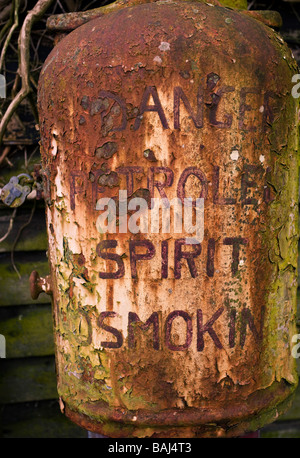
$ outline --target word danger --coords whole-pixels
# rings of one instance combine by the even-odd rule
[[[152,346],[154,350],[159,350],[163,347],[173,351],[180,351],[187,350],[191,345],[195,334],[196,345],[197,351],[201,352],[205,349],[206,336],[211,339],[217,349],[222,349],[226,343],[230,348],[234,348],[237,344],[242,348],[244,347],[248,329],[257,343],[262,340],[262,335],[264,312],[264,308],[261,309],[261,317],[257,320],[248,308],[244,308],[238,313],[236,309],[231,308],[229,314],[224,306],[222,306],[204,322],[203,313],[202,309],[197,309],[195,319],[188,312],[181,310],[172,311],[166,318],[164,323],[162,323],[161,312],[153,312],[145,322],[141,321],[138,315],[133,312],[128,312],[128,324],[127,328],[128,336],[127,340],[129,349],[136,348],[137,340],[140,331],[144,332],[152,330]],[[113,340],[101,341],[101,347],[114,349],[121,348],[124,342],[123,333],[115,327],[106,324],[104,320],[109,319],[111,323],[113,317],[118,317],[117,313],[113,311],[108,311],[100,313],[97,324],[99,328],[114,336]],[[225,314],[227,314],[229,332],[226,338],[218,335],[214,328],[214,324]],[[181,321],[185,326],[185,333],[181,333],[182,343],[174,343],[173,328],[175,321]]]
[[[275,93],[270,91],[264,92],[256,87],[244,87],[237,89],[233,86],[222,84],[220,75],[210,72],[197,88],[197,93],[192,95],[186,92],[179,86],[173,87],[173,94],[169,93],[168,100],[172,100],[173,123],[167,119],[166,110],[163,106],[157,87],[153,85],[145,87],[137,108],[136,116],[128,116],[127,101],[121,96],[106,90],[100,90],[97,99],[84,95],[81,100],[81,105],[85,113],[89,112],[92,116],[98,113],[101,117],[102,124],[105,124],[105,118],[110,110],[110,102],[118,107],[119,123],[109,128],[110,132],[117,132],[124,131],[128,126],[128,118],[134,118],[134,124],[130,126],[133,131],[138,131],[142,125],[147,112],[155,112],[163,129],[181,129],[181,112],[182,106],[188,114],[192,125],[197,129],[202,129],[206,122],[218,129],[229,129],[233,126],[234,115],[238,117],[238,128],[244,132],[264,131],[268,123],[272,123],[275,116],[276,104],[278,97]],[[218,110],[225,98],[230,101],[230,105],[234,107],[231,113],[225,112],[221,118]],[[260,114],[258,121],[254,124],[253,120],[249,120],[248,112],[255,112]]]

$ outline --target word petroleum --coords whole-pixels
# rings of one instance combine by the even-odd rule
[[[181,279],[181,261],[186,260],[190,274],[194,278],[198,276],[198,272],[195,261],[202,252],[202,242],[204,238],[204,198],[183,198],[183,204],[180,198],[166,199],[153,198],[149,200],[142,198],[134,198],[127,201],[127,190],[119,190],[119,199],[106,197],[98,200],[95,209],[102,212],[98,217],[96,223],[97,230],[102,234],[136,234],[140,233],[157,234],[161,233],[195,235],[191,237],[182,237],[173,240],[174,244],[174,279]],[[137,278],[137,261],[149,261],[156,257],[160,250],[161,262],[161,278],[168,278],[169,254],[169,238],[161,241],[161,249],[157,250],[153,242],[146,239],[129,240],[129,255],[131,278]],[[103,239],[96,247],[97,255],[104,260],[113,261],[116,265],[116,271],[98,272],[101,279],[118,279],[125,276],[125,261],[123,252],[119,254],[114,249],[123,249],[119,245],[125,237],[118,237],[114,239]],[[232,246],[232,262],[231,269],[233,276],[237,273],[240,262],[240,249],[242,245],[247,245],[247,240],[241,237],[226,237],[221,244]],[[207,243],[207,257],[206,270],[209,277],[214,277],[214,261],[216,246],[215,238],[210,238]],[[171,232],[171,219],[173,220],[173,229]],[[189,244],[193,249],[188,249]],[[149,225],[149,213],[151,219]],[[171,206],[173,211],[171,217]],[[144,251],[140,252],[141,247]]]

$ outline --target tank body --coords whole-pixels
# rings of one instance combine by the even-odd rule
[[[295,333],[298,215],[298,101],[291,96],[292,76],[299,71],[290,51],[276,32],[253,18],[234,10],[197,2],[160,1],[125,8],[82,25],[60,41],[46,60],[39,82],[39,108],[43,167],[49,183],[46,212],[53,293],[58,387],[62,410],[74,421],[87,429],[112,437],[199,437],[232,436],[255,430],[272,421],[286,409],[297,384],[295,361],[292,355],[292,337]],[[170,211],[170,228],[163,226],[167,212],[154,230],[150,228],[153,206],[151,199],[161,202],[190,203],[195,221],[198,201],[203,204],[201,233],[192,233],[185,224],[181,231],[176,230],[172,205]],[[116,204],[116,225],[106,230],[101,222],[111,200]],[[134,198],[147,201],[147,210],[134,207]]]

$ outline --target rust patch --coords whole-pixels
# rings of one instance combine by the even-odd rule
[[[296,388],[297,376],[290,346],[291,336],[295,333],[298,197],[298,101],[290,96],[291,76],[299,71],[287,47],[276,33],[260,22],[240,12],[199,2],[155,2],[147,4],[132,4],[130,11],[116,6],[97,19],[76,29],[58,44],[46,61],[39,83],[39,112],[44,175],[50,185],[47,197],[47,221],[56,326],[58,389],[68,416],[88,428],[115,437],[130,436],[181,437],[230,435],[248,429],[256,430],[274,417],[274,413]],[[134,232],[120,230],[137,214],[131,208],[126,215],[118,191],[126,191],[129,204],[140,196],[149,204],[144,213],[151,214],[153,197],[166,201],[190,199],[192,209],[196,212],[196,200],[203,197],[205,210],[204,239],[190,244],[186,232],[174,230],[175,211],[171,208],[171,230],[165,230],[162,216],[156,231]],[[116,204],[117,222],[115,232],[99,231],[97,203],[103,197]]]
[[[95,156],[99,159],[101,158],[108,159],[112,157],[118,150],[118,146],[116,142],[106,142],[105,144],[100,147],[97,148],[95,152]]]

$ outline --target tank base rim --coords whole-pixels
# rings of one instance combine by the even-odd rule
[[[249,432],[256,431],[274,421],[281,415],[286,412],[291,405],[295,394],[295,388],[283,380],[279,382],[274,382],[270,387],[253,394],[252,399],[248,399],[246,408],[241,408],[233,414],[236,404],[224,411],[216,413],[214,409],[205,412],[201,409],[185,409],[179,413],[177,409],[152,413],[152,422],[148,411],[145,420],[145,411],[134,411],[133,419],[129,421],[125,414],[122,419],[119,412],[116,418],[116,410],[106,411],[96,419],[94,412],[89,415],[78,410],[62,399],[64,406],[64,413],[72,422],[89,431],[111,438],[166,438],[237,437]],[[240,405],[245,401],[241,400]]]

